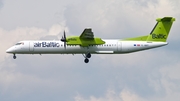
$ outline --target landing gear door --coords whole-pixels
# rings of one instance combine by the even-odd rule
[[[32,42],[29,42],[29,52],[33,52],[34,50],[34,42],[30,41]]]
[[[121,50],[121,42],[119,40],[117,43],[117,51],[120,52]]]

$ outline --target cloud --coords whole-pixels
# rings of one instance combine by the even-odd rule
[[[106,97],[95,98],[97,97],[92,96],[87,100],[82,97],[83,96],[78,95],[74,98],[75,100],[76,101],[146,101],[146,100],[133,93],[126,89],[123,89],[121,93],[118,93],[113,90],[108,90],[105,96]]]
[[[127,55],[113,56],[108,56],[108,63],[112,64],[111,65],[111,70],[107,70],[109,74],[105,74],[108,76],[112,76],[110,78],[110,82],[113,81],[117,81],[116,83],[114,82],[111,83],[112,86],[109,86],[108,89],[105,94],[100,96],[92,95],[88,97],[78,93],[74,98],[77,101],[102,101],[100,100],[109,101],[117,101],[115,100],[124,101],[149,101],[153,100],[162,101],[167,101],[171,99],[177,100],[179,97],[180,90],[179,89],[179,82],[180,76],[178,72],[178,69],[180,64],[179,57],[176,57],[177,53],[171,54],[172,53],[168,51],[164,51],[157,49],[159,50],[153,50],[142,52]],[[103,67],[105,69],[107,68],[104,64]],[[106,58],[102,60],[105,62]],[[109,93],[109,92],[113,92],[114,93]],[[159,56],[157,57],[154,56]],[[107,78],[109,81],[108,77]]]
[[[177,10],[174,6],[171,1],[166,0],[166,1],[161,0],[155,1],[142,1],[144,0],[136,1],[132,1],[134,0],[128,1],[125,0],[121,1],[116,0],[110,1],[105,1],[97,0],[99,1],[82,2],[83,6],[79,6],[81,3],[72,5],[65,10],[65,16],[67,24],[68,25],[70,30],[76,33],[80,33],[76,31],[78,30],[80,31],[86,27],[92,27],[94,31],[94,33],[98,36],[102,36],[105,38],[117,38],[115,37],[121,38],[130,37],[140,35],[149,34],[156,22],[155,19],[159,17],[170,16],[175,16],[175,17],[179,14]],[[102,1],[103,3],[100,7],[99,5]],[[132,30],[136,32],[137,33],[133,33]]]
[[[70,0],[62,1],[57,0],[47,1],[42,2],[41,0],[37,0],[27,1],[22,0],[12,1],[4,0],[4,5],[2,9],[1,10],[1,17],[0,15],[1,22],[0,24],[1,28],[5,29],[6,30],[12,30],[16,28],[17,27],[36,27],[45,29],[49,29],[51,26],[55,24],[59,24],[63,23],[64,19],[63,13],[64,13],[65,6],[67,5]]]
[[[128,89],[123,89],[120,93],[116,92],[113,90],[107,90],[106,94],[102,97],[96,98],[98,97],[92,96],[90,96],[90,97],[86,99],[87,98],[83,98],[79,93],[76,97],[75,95],[74,99],[76,101],[168,101],[174,99],[176,101],[178,101],[179,97],[179,92],[169,92],[166,96],[158,97],[154,96],[149,98],[143,98],[139,96],[135,93],[131,91]]]
[[[4,1],[0,0],[0,10],[3,6],[3,2]]]

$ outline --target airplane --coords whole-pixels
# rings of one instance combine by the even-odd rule
[[[142,36],[138,37],[123,39],[103,39],[96,37],[95,38],[91,28],[85,28],[81,35],[80,36],[76,36],[66,37],[65,30],[62,39],[58,40],[48,41],[49,40],[29,41],[21,41],[17,43],[13,46],[6,50],[6,53],[10,53],[13,54],[13,58],[16,59],[16,54],[67,54],[81,54],[85,57],[84,62],[88,64],[90,57],[91,59],[91,54],[122,54],[135,52],[150,49],[159,47],[164,46],[168,44],[168,42],[166,42],[167,39],[172,25],[175,20],[175,18],[171,17],[166,17],[162,18],[158,18],[156,19],[157,23],[156,24],[152,30],[149,35]]]

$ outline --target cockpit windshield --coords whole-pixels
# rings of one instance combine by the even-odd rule
[[[19,42],[14,45],[24,45],[24,43],[23,42]]]

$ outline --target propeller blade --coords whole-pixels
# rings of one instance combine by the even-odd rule
[[[65,50],[66,48],[66,40],[67,42],[66,38],[66,34],[64,29],[64,42],[65,40],[64,45]]]
[[[64,38],[66,42],[66,38],[65,29],[64,31]]]
[[[64,47],[66,50],[66,42],[64,42]]]
[[[62,37],[61,41],[64,42],[64,47],[66,50],[66,44],[67,40],[66,39],[66,34],[64,30],[64,35]]]
[[[62,42],[66,42],[67,40],[66,39],[66,35],[64,30],[64,35],[63,35],[61,40]]]

